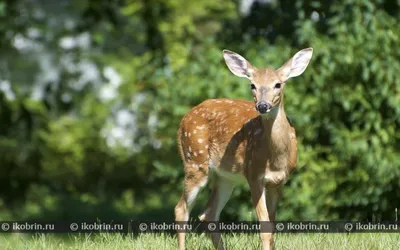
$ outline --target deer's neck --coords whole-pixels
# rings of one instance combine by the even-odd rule
[[[282,102],[275,110],[271,110],[270,114],[266,115],[261,115],[261,119],[262,125],[264,129],[264,134],[265,138],[270,145],[276,149],[280,148],[285,149],[290,141],[289,133],[290,125],[287,119]]]

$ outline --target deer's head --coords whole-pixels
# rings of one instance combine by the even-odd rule
[[[237,76],[246,78],[250,80],[250,86],[255,103],[256,110],[260,113],[266,115],[276,113],[283,98],[285,83],[289,78],[295,77],[301,75],[307,67],[312,56],[313,48],[307,48],[298,52],[281,67],[276,70],[269,68],[259,69],[253,66],[242,56],[234,52],[227,50],[223,50],[223,55],[226,63],[231,72]]]

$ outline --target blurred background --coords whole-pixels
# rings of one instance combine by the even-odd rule
[[[278,213],[278,220],[297,220],[372,219],[393,220],[400,205],[400,27],[400,1],[366,0],[322,1],[293,0],[195,0],[0,0],[0,219],[44,219],[48,220],[93,219],[174,219],[173,210],[183,189],[183,168],[176,144],[176,133],[181,117],[194,106],[209,98],[235,98],[252,100],[247,81],[233,76],[223,61],[222,50],[226,48],[242,54],[257,67],[279,67],[299,50],[308,47],[314,47],[314,55],[308,68],[302,76],[288,82],[285,92],[285,110],[294,123],[297,131],[299,150],[298,167],[286,184]],[[255,219],[248,187],[237,187],[222,214],[222,219]],[[205,205],[209,189],[205,189],[200,195],[192,216],[196,216]]]

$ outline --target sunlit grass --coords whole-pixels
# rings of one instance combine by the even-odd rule
[[[33,236],[21,234],[4,234],[0,239],[0,249],[8,250],[21,249],[55,249],[59,250],[68,249],[72,250],[89,249],[111,250],[116,249],[142,249],[146,250],[173,249],[177,249],[177,241],[175,235],[163,234],[143,234],[135,236],[128,236],[120,234],[105,234],[83,235],[74,234],[61,236],[61,235],[42,234]],[[400,234],[392,233],[375,233],[345,234],[327,233],[325,234],[277,234],[275,238],[276,249],[302,249],[306,250],[313,249],[332,249],[355,250],[361,249],[365,250],[386,249],[400,249]],[[227,249],[262,249],[258,234],[236,234],[224,234],[223,236],[225,243]],[[186,244],[186,249],[213,249],[211,242],[205,234],[188,234]]]

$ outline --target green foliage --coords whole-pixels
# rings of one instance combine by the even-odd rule
[[[400,81],[396,74],[400,71],[399,28],[399,6],[384,1],[350,0],[342,2],[310,1],[273,1],[253,7],[249,16],[240,15],[239,2],[199,1],[152,1],[111,1],[92,1],[74,2],[68,10],[57,5],[25,6],[23,1],[8,2],[0,1],[0,16],[8,12],[0,31],[6,37],[0,50],[9,63],[0,65],[0,170],[1,174],[0,206],[2,218],[112,218],[120,217],[173,219],[173,208],[182,192],[183,169],[176,145],[176,132],[183,114],[206,99],[226,97],[251,100],[251,95],[245,80],[234,77],[222,61],[222,49],[227,48],[242,54],[257,67],[279,67],[298,50],[310,46],[314,48],[314,55],[309,67],[301,77],[289,81],[285,90],[285,110],[296,126],[299,147],[298,167],[286,185],[278,213],[278,219],[370,219],[374,216],[393,220],[400,195],[400,132]],[[238,187],[223,214],[224,219],[255,219],[248,188]],[[82,43],[67,49],[63,39],[68,36],[78,37]],[[33,43],[32,48],[14,45],[22,37]],[[207,195],[201,194],[196,210],[204,206]],[[14,98],[6,91],[2,81],[9,81]],[[42,98],[32,95],[42,88]],[[89,34],[88,44],[84,44],[85,34]],[[120,77],[110,77],[114,69]],[[101,98],[102,93],[111,94],[109,98]],[[87,72],[99,75],[92,79]],[[49,72],[59,75],[55,79]]]

